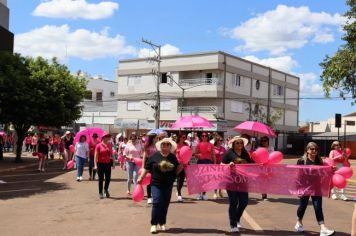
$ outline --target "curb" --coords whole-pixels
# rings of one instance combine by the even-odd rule
[[[18,170],[24,169],[29,167],[38,166],[38,163],[31,163],[33,164],[28,164],[19,166],[6,169],[2,170],[0,170],[0,173],[7,172],[12,172]],[[49,163],[56,161],[57,160],[48,160],[48,164]]]

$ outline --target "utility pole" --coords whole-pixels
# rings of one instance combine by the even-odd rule
[[[160,85],[162,76],[160,68],[161,58],[161,45],[159,45],[155,44],[148,40],[142,39],[142,42],[147,44],[151,46],[153,50],[156,54],[156,58],[150,58],[150,60],[156,61],[158,65],[156,76],[157,76],[156,93],[157,93],[156,96],[155,115],[155,125],[156,129],[159,129],[160,123]]]

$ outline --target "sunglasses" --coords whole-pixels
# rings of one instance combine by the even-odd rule
[[[314,151],[319,151],[315,148],[309,148],[309,150]]]

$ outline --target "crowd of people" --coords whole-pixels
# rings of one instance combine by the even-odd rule
[[[182,188],[185,180],[184,165],[178,162],[181,149],[186,146],[191,148],[193,154],[189,164],[217,164],[228,165],[232,167],[236,164],[246,164],[254,162],[250,154],[259,147],[264,147],[270,152],[275,151],[267,135],[257,139],[245,134],[225,139],[217,133],[198,132],[171,134],[164,132],[138,135],[134,132],[127,138],[120,134],[116,136],[106,133],[100,137],[94,132],[89,142],[84,134],[75,145],[73,133],[67,131],[63,136],[57,135],[50,137],[40,134],[26,137],[24,141],[26,151],[42,153],[42,157],[39,156],[39,164],[38,171],[44,171],[46,158],[57,155],[63,159],[63,170],[67,169],[68,161],[75,159],[78,183],[83,180],[85,163],[89,162],[88,175],[88,180],[93,181],[98,175],[98,191],[100,199],[111,197],[109,190],[111,178],[111,171],[117,163],[120,169],[127,172],[127,186],[126,193],[128,197],[132,197],[132,191],[136,185],[141,183],[147,173],[151,173],[151,183],[146,187],[147,203],[152,205],[151,226],[151,234],[166,230],[166,219],[174,184],[176,181],[176,198],[178,202],[183,202]],[[240,225],[240,219],[249,201],[249,193],[243,192],[215,189],[213,199],[222,198],[226,192],[229,204],[228,212],[231,232],[239,232]],[[317,221],[320,226],[320,235],[331,235],[335,232],[325,227],[322,206],[322,196],[301,196],[299,206],[297,210],[297,222],[294,229],[298,232],[303,232],[303,217],[311,197]],[[318,151],[317,143],[310,142],[306,147],[303,157],[298,160],[296,164],[301,165],[322,165],[322,160]],[[334,159],[336,163],[336,169],[340,168],[347,158],[339,142],[332,142],[329,158]],[[331,194],[332,199],[338,199],[347,200],[343,190],[333,188]],[[208,195],[203,192],[197,195],[197,200],[208,200]],[[262,194],[261,200],[268,200],[267,194]]]

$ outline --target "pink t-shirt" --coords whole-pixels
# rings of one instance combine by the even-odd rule
[[[197,158],[199,160],[209,160],[213,161],[212,156],[211,154],[214,148],[213,144],[212,144],[209,142],[199,142],[197,146],[196,147],[196,153],[198,153],[202,155],[198,155]]]
[[[132,143],[128,143],[125,148],[122,154],[128,158],[142,158],[143,150],[143,148],[141,144],[137,143],[134,146]]]
[[[343,151],[342,150],[338,150],[334,149],[333,151],[332,149],[332,156],[334,157],[341,156],[343,155]],[[344,157],[341,157],[341,159],[336,159],[333,161],[340,163],[344,163],[345,160]]]
[[[113,156],[112,147],[110,144],[105,145],[101,143],[98,143],[95,148],[95,152],[97,152],[97,162],[100,163],[110,163],[110,158],[112,154]]]

